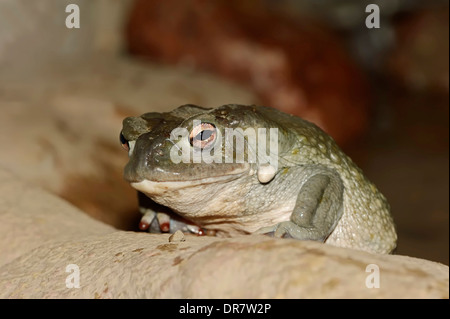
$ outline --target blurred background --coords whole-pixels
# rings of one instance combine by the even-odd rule
[[[135,230],[138,217],[134,192],[121,179],[121,171],[126,162],[126,154],[122,153],[117,141],[123,117],[150,111],[168,111],[182,104],[191,103],[212,107],[227,103],[254,103],[271,106],[314,122],[328,132],[361,168],[389,200],[399,236],[397,253],[441,262],[448,265],[449,251],[449,131],[449,1],[386,0],[382,1],[342,0],[208,0],[154,0],[88,1],[44,0],[39,2],[4,0],[0,4],[0,142],[8,147],[0,152],[0,165],[17,173],[20,177],[60,195],[92,216],[122,229]],[[81,21],[79,29],[67,29],[64,23],[69,14],[64,10],[69,3],[79,4]],[[380,28],[367,28],[367,4],[378,4],[380,11]]]

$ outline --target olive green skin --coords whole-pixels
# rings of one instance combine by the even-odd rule
[[[166,113],[146,113],[139,117],[128,117],[123,122],[122,134],[126,140],[135,142],[123,176],[136,188],[158,203],[168,207],[178,214],[202,227],[216,231],[219,236],[231,236],[235,234],[262,232],[274,234],[279,237],[292,237],[300,239],[321,241],[338,246],[358,249],[376,253],[391,253],[396,245],[397,236],[388,203],[385,198],[352,161],[337,145],[332,138],[315,125],[300,118],[264,106],[248,106],[231,104],[212,109],[207,109],[193,105],[185,105]],[[224,136],[226,128],[274,128],[278,129],[278,162],[274,176],[267,181],[261,182],[261,164],[258,160],[254,163],[226,163],[226,156],[224,151],[222,163],[173,163],[169,153],[175,142],[169,138],[173,129],[181,127],[192,130],[193,120],[211,123]]]

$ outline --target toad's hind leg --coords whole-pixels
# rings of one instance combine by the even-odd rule
[[[289,221],[281,222],[272,226],[261,228],[256,232],[262,234],[269,234],[278,237],[289,237],[301,240],[307,240],[324,241],[329,236],[336,226],[342,215],[343,211],[343,187],[342,182],[338,175],[327,170],[311,177],[304,183],[298,195],[297,200]]]

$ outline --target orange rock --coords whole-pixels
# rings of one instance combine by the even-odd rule
[[[396,38],[398,39],[397,44],[387,62],[387,73],[396,81],[408,89],[449,95],[449,13],[448,6],[431,8],[416,11],[403,19],[396,23],[395,28]]]
[[[147,1],[137,0],[131,14],[127,29],[128,45],[131,53],[152,58],[157,61],[172,64],[185,64],[223,76],[252,88],[258,95],[262,104],[277,108],[285,112],[300,116],[315,123],[324,129],[342,145],[362,134],[367,126],[369,105],[368,88],[363,74],[357,69],[332,33],[308,21],[291,21],[286,18],[268,11],[258,2],[252,2],[253,6],[249,7],[247,2],[217,0],[213,1],[189,0]],[[230,96],[230,102],[240,103]]]

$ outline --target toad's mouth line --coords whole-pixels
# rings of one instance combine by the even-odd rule
[[[159,194],[168,191],[176,190],[181,189],[203,185],[230,181],[239,178],[242,174],[246,172],[251,175],[251,170],[245,169],[241,169],[232,171],[225,175],[219,176],[210,177],[199,179],[194,179],[181,181],[154,181],[146,179],[138,182],[130,182],[131,186],[139,191],[149,194]]]

